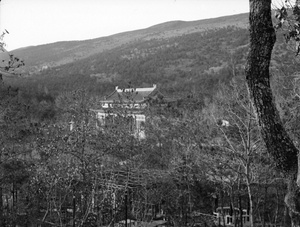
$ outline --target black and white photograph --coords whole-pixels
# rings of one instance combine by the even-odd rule
[[[300,0],[0,0],[0,227],[300,227]]]

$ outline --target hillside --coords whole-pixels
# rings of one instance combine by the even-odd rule
[[[208,95],[212,92],[213,87],[217,85],[219,80],[227,81],[232,75],[230,67],[234,65],[236,72],[242,71],[242,67],[247,49],[248,36],[246,29],[231,27],[226,27],[202,32],[198,32],[171,38],[161,39],[141,40],[105,51],[74,62],[51,68],[45,69],[29,77],[24,78],[24,83],[34,84],[47,87],[49,91],[56,93],[63,91],[84,87],[92,91],[93,93],[104,94],[112,90],[116,85],[123,86],[130,82],[135,86],[148,86],[156,83],[168,93],[172,94],[189,91],[201,88],[203,94]]]
[[[60,66],[69,63],[75,62],[81,59],[84,59],[90,56],[101,53],[125,45],[135,44],[133,43],[157,39],[166,39],[203,31],[211,29],[229,26],[235,26],[245,28],[247,25],[247,14],[239,14],[241,15],[230,16],[212,19],[202,20],[189,22],[179,21],[173,21],[153,26],[145,29],[121,33],[106,37],[103,37],[95,39],[80,41],[70,41],[53,43],[44,45],[34,46],[18,49],[11,52],[14,54],[25,60],[26,65],[25,69],[26,73],[30,72],[31,74],[46,68]]]
[[[115,86],[125,86],[129,83],[137,87],[151,86],[156,84],[166,93],[172,96],[179,96],[183,93],[196,93],[202,97],[212,97],[219,83],[227,83],[233,76],[244,75],[244,66],[248,50],[249,36],[247,26],[248,14],[241,14],[226,17],[189,22],[179,21],[174,21],[156,25],[146,29],[123,33],[91,40],[62,42],[20,49],[12,52],[16,55],[25,58],[26,68],[30,73],[22,79],[18,78],[15,83],[24,85],[27,89],[37,87],[41,90],[46,90],[54,94],[80,88],[84,88],[97,95],[104,95],[113,90]],[[282,34],[278,34],[277,43],[275,48],[272,63],[273,72],[289,74],[298,70],[299,61],[294,55],[293,50],[284,43]]]

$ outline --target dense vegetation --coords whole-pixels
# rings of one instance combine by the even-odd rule
[[[131,216],[137,220],[148,221],[163,218],[175,226],[185,226],[197,222],[195,217],[199,217],[202,225],[211,224],[198,213],[210,215],[218,207],[230,206],[251,210],[256,222],[288,225],[284,203],[285,179],[276,171],[259,135],[254,112],[249,101],[243,78],[243,67],[248,49],[248,34],[246,29],[232,27],[218,29],[163,39],[153,39],[129,44],[59,67],[47,69],[29,77],[5,78],[0,87],[0,133],[0,191],[1,197],[0,204],[1,226],[40,224],[44,226],[73,226],[96,226],[112,224]],[[146,139],[140,140],[128,132],[128,122],[123,117],[101,130],[97,129],[95,116],[91,109],[98,105],[99,97],[113,90],[115,85],[126,86],[130,81],[135,88],[157,84],[166,97],[176,97],[172,103],[155,103],[147,108]],[[296,58],[292,57],[288,46],[279,38],[272,61],[273,83],[281,116],[294,141],[298,142],[298,103],[297,89],[292,76],[297,71]],[[284,89],[278,87],[278,83],[285,84]]]
[[[124,86],[130,82],[134,83],[134,86],[141,87],[156,84],[164,91],[171,95],[178,95],[179,92],[189,91],[193,88],[200,87],[202,93],[210,96],[213,91],[214,86],[220,81],[227,81],[231,74],[232,63],[234,64],[235,70],[240,71],[245,59],[245,55],[247,51],[247,40],[248,36],[246,30],[233,27],[228,27],[200,33],[195,33],[167,39],[153,39],[146,41],[136,41],[135,43],[122,46],[106,52],[69,64],[59,67],[42,71],[39,75],[26,78],[21,82],[19,78],[17,83],[25,83],[27,87],[39,85],[48,89],[50,93],[57,94],[61,91],[76,89],[83,86],[95,94],[99,94],[103,95],[117,85]],[[238,37],[233,40],[232,37]]]
[[[218,93],[213,97],[213,102],[199,105],[199,97],[193,96],[168,104],[154,104],[147,109],[146,139],[140,140],[129,133],[126,119],[115,120],[113,124],[100,130],[96,128],[96,118],[90,110],[96,100],[84,90],[66,92],[53,99],[44,94],[34,97],[22,96],[20,91],[3,85],[1,100],[1,143],[3,148],[1,152],[1,186],[4,202],[2,217],[8,227],[21,222],[32,223],[40,223],[44,226],[55,224],[61,226],[76,221],[76,226],[92,226],[119,222],[127,216],[143,221],[148,221],[163,218],[175,226],[184,226],[195,221],[210,225],[209,220],[199,218],[199,213],[210,215],[219,206],[230,206],[250,209],[249,204],[250,198],[256,221],[260,222],[285,223],[283,199],[285,188],[284,180],[276,173],[260,139],[243,82],[238,75],[229,84],[220,86]],[[230,126],[222,125],[222,119],[230,122]],[[246,138],[250,138],[249,145],[242,144]],[[69,121],[73,121],[73,128],[71,131]],[[126,113],[120,110],[121,117]]]
[[[121,46],[90,57],[57,67],[45,69],[40,72],[36,75],[27,76],[24,78],[10,79],[10,84],[14,84],[20,87],[26,87],[26,90],[46,89],[51,94],[55,96],[62,91],[70,91],[83,87],[95,95],[102,96],[113,91],[115,86],[126,86],[130,83],[137,87],[153,86],[151,84],[157,84],[161,90],[170,96],[179,96],[183,93],[191,92],[195,91],[209,98],[214,94],[216,87],[219,83],[227,82],[235,74],[239,74],[243,73],[243,67],[245,63],[248,50],[248,30],[241,28],[232,27],[222,28],[189,34],[171,38],[143,40],[138,40],[131,44],[125,44]],[[293,51],[290,46],[285,43],[283,36],[279,36],[274,52],[272,64],[273,73],[277,73],[289,75],[298,71],[298,60],[294,56]]]

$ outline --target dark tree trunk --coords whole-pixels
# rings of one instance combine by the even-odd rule
[[[268,190],[267,181],[264,187],[264,196],[263,211],[263,216],[262,223],[263,221],[262,226],[262,227],[266,227],[266,209],[267,205],[266,207],[267,203],[266,205],[267,201],[267,196]]]
[[[3,192],[1,184],[0,187],[0,226],[3,226],[4,225],[3,220]]]
[[[279,116],[274,100],[270,85],[270,76],[269,69],[272,51],[276,38],[275,32],[273,27],[271,15],[271,0],[250,0],[250,14],[249,18],[250,24],[250,49],[247,61],[246,70],[246,77],[252,101],[256,110],[257,115],[263,140],[264,140],[268,151],[273,157],[277,167],[281,171],[285,174],[288,180],[288,192],[285,201],[289,208],[293,223],[299,227],[298,216],[300,209],[300,204],[299,200],[300,196],[299,190],[297,186],[298,158],[297,156],[298,152],[291,139],[285,130]]]
[[[239,214],[240,218],[239,216],[240,220],[240,227],[243,227],[243,215],[242,202],[242,198],[240,194],[239,197]]]

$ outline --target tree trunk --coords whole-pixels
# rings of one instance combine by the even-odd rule
[[[279,194],[277,186],[275,189],[276,189],[276,210],[273,223],[274,223],[275,226],[277,226],[277,222],[279,210],[279,204],[280,200],[279,199]]]
[[[254,211],[253,206],[254,206],[253,203],[253,198],[252,193],[251,186],[248,180],[247,183],[247,189],[248,193],[249,205],[249,211],[248,216],[249,214],[250,227],[253,227],[254,226],[254,222],[253,209]]]
[[[267,196],[268,188],[267,183],[266,181],[264,188],[264,195],[263,210],[263,220],[262,220],[263,222],[262,227],[266,227],[266,210]]]
[[[299,226],[299,209],[300,211],[299,190],[297,186],[298,158],[297,156],[298,152],[291,139],[288,135],[284,128],[275,105],[270,85],[270,76],[269,69],[272,51],[274,45],[276,40],[276,35],[273,27],[271,15],[271,0],[250,0],[250,14],[249,18],[250,24],[250,49],[246,66],[246,77],[251,99],[255,107],[262,137],[266,145],[268,151],[273,157],[278,169],[283,172],[288,180],[288,192],[286,196],[285,201],[290,211],[290,213],[294,226]]]
[[[239,204],[239,213],[240,223],[240,227],[243,227],[243,215],[242,202],[242,198],[240,193],[239,196],[238,200]]]
[[[1,184],[0,187],[0,226],[3,226],[4,225],[3,220],[3,192]]]
[[[220,192],[221,204],[221,208],[222,218],[221,216],[223,225],[221,226],[225,227],[225,222],[226,224],[225,220],[224,209],[223,210],[224,206],[224,194],[223,187]]]

